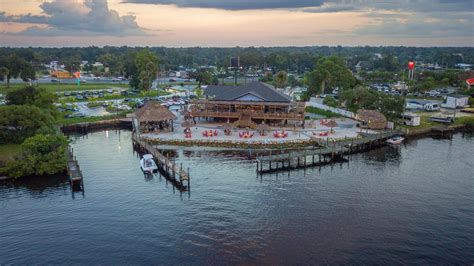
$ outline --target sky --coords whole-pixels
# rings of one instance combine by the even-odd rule
[[[42,46],[46,47],[124,45],[133,46],[204,47],[267,46],[319,46],[323,45],[336,46],[384,45],[399,46],[474,46],[474,0],[271,0],[0,0],[0,46]]]

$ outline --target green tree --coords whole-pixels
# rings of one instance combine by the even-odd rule
[[[51,133],[55,132],[55,119],[47,112],[35,106],[23,105],[9,105],[0,107],[0,143],[20,143],[25,139],[39,133]]]
[[[306,74],[305,77],[306,84],[308,84],[310,94],[313,95],[320,93],[321,94],[325,93],[326,88],[335,89],[333,88],[349,89],[353,87],[357,84],[356,79],[352,75],[351,71],[347,68],[344,61],[340,57],[334,56],[326,57],[319,58],[316,62],[314,70]]]
[[[216,84],[216,80],[214,78],[208,71],[201,69],[194,73],[194,77],[198,83],[198,86],[200,89],[202,84],[207,85]],[[217,81],[218,83],[218,80]]]
[[[21,146],[22,152],[17,159],[7,164],[5,172],[9,176],[15,178],[26,176],[36,175],[41,176],[46,175],[50,175],[62,172],[66,169],[67,158],[66,153],[68,143],[67,138],[59,134],[39,134],[25,140]]]
[[[157,55],[146,49],[144,49],[137,53],[135,59],[135,63],[139,81],[138,88],[141,90],[149,90],[151,87],[153,81],[156,76],[158,70],[157,68],[158,60]]]
[[[47,91],[43,88],[39,88],[32,86],[27,86],[13,90],[7,91],[6,98],[8,105],[32,105],[36,106],[40,108],[49,109],[54,109],[53,104],[56,100],[57,96]]]
[[[325,97],[323,101],[324,104],[329,106],[332,107],[338,107],[338,101],[333,97]]]
[[[19,77],[28,79],[29,78],[34,77],[34,71],[30,63],[26,61],[22,58],[18,56],[14,53],[11,53],[13,54],[8,55],[5,59],[0,61],[0,66],[4,67],[8,69],[7,77],[6,79],[7,87],[9,87],[10,81],[10,79],[15,78],[15,79]],[[21,75],[23,71],[26,74]]]
[[[22,68],[20,75],[21,79],[24,81],[36,80],[36,75],[35,71],[33,67],[30,63],[25,62]]]
[[[65,70],[72,74],[72,73],[80,70],[81,60],[81,55],[78,53],[71,55],[63,57],[64,58],[60,61],[65,65]]]
[[[274,80],[274,84],[276,88],[283,88],[287,84],[288,76],[286,72],[284,71],[280,71],[275,75]]]
[[[287,83],[292,87],[302,86],[301,85],[301,84],[299,80],[294,76],[296,75],[288,75],[288,79]]]
[[[374,67],[376,70],[390,72],[394,72],[398,71],[401,67],[399,62],[397,58],[392,54],[387,54],[389,55],[385,56],[381,59],[374,62]]]
[[[424,79],[420,82],[416,83],[415,87],[416,89],[416,90],[424,92],[434,88],[436,85],[436,80],[432,77],[431,76]]]
[[[405,101],[402,97],[389,95],[386,94],[368,90],[366,87],[358,86],[351,90],[346,90],[341,93],[339,101],[350,111],[355,112],[359,109],[377,110],[384,114],[389,120],[394,121],[400,118],[404,110]]]

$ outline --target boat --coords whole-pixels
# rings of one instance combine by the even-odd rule
[[[143,157],[140,161],[141,168],[144,173],[146,173],[150,174],[158,171],[158,168],[151,154],[144,154]]]
[[[385,141],[390,144],[397,145],[401,144],[404,140],[405,139],[401,136],[395,136],[391,138]]]

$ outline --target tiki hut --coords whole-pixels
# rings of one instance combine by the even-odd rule
[[[266,132],[270,131],[270,127],[264,122],[260,123],[257,127],[257,131],[260,135],[261,136],[265,136],[266,134]]]
[[[134,122],[136,127],[139,126],[140,132],[145,133],[153,132],[170,131],[174,131],[173,121],[176,120],[176,116],[164,106],[157,102],[149,102],[141,108],[136,111],[134,115],[135,115]]]
[[[381,113],[377,111],[373,110],[365,110],[361,109],[357,111],[356,119],[360,121],[360,126],[361,128],[370,129],[382,129],[386,128],[387,122],[387,120],[385,116]]]

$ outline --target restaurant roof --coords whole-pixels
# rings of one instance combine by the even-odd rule
[[[244,96],[250,95],[255,101],[274,102],[291,102],[291,97],[288,96],[276,90],[273,86],[264,83],[262,82],[254,81],[244,85],[238,86],[210,85],[204,89],[204,94],[207,98],[211,100],[222,101],[239,101],[239,99],[245,99]]]

